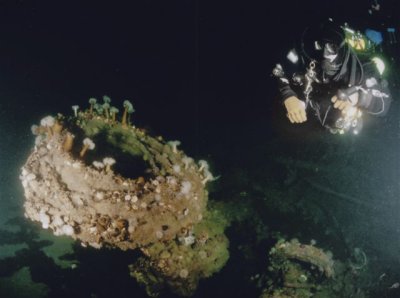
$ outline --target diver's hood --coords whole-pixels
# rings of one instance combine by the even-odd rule
[[[310,61],[316,61],[321,63],[321,67],[324,73],[324,77],[337,81],[341,79],[346,75],[349,74],[349,84],[353,85],[358,82],[360,84],[363,77],[362,65],[354,50],[346,43],[345,33],[341,27],[336,25],[332,21],[324,22],[317,26],[307,28],[303,33],[301,43],[302,55]]]
[[[334,76],[341,70],[342,64],[333,63],[328,60],[323,60],[322,63],[321,67],[325,76],[329,77],[333,77]]]
[[[342,60],[339,54],[340,48],[338,45],[328,42],[324,44],[323,53],[323,59],[321,63],[321,67],[323,71],[325,76],[330,77],[332,77],[337,74],[340,70],[343,64],[342,65]]]
[[[333,55],[343,56],[343,49],[345,37],[343,32],[340,27],[335,25],[331,22],[325,23],[312,27],[308,27],[303,33],[301,43],[301,48],[304,55],[306,57],[310,60],[322,61],[324,59],[329,59],[332,61],[336,57],[329,57]]]

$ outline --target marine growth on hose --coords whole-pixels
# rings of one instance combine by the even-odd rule
[[[45,117],[38,126],[31,127],[36,137],[35,146],[22,169],[20,178],[25,192],[25,216],[41,225],[43,229],[49,229],[56,235],[66,235],[78,241],[85,247],[89,246],[99,249],[103,247],[142,250],[145,259],[138,266],[130,264],[131,275],[141,282],[147,274],[157,274],[157,280],[171,287],[175,292],[186,295],[194,292],[200,278],[208,277],[223,267],[229,255],[227,250],[228,240],[220,228],[214,231],[211,224],[213,219],[207,208],[208,193],[205,185],[214,179],[205,160],[197,163],[178,148],[179,141],[165,142],[162,137],[152,137],[143,130],[132,125],[129,115],[133,113],[133,105],[125,100],[121,123],[116,116],[118,109],[111,106],[111,99],[105,95],[103,104],[99,104],[96,99],[91,98],[87,109],[83,110],[76,106],[72,106],[73,114],[69,116]],[[119,172],[125,173],[136,168],[143,170],[136,178],[127,177]],[[143,272],[143,262],[148,264],[149,271]],[[148,285],[153,279],[146,279],[146,289],[152,288]]]

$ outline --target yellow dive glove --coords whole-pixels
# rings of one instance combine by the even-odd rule
[[[305,108],[305,103],[294,96],[291,96],[284,101],[284,104],[287,111],[287,116],[289,119],[291,123],[302,123],[306,121],[307,119]]]
[[[350,110],[357,104],[358,100],[358,93],[355,93],[349,96],[349,100],[340,100],[336,95],[331,98],[331,102],[333,103],[333,107],[340,110],[345,114]]]

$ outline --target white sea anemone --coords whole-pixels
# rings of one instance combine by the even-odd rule
[[[95,168],[100,170],[101,169],[102,169],[106,166],[101,162],[97,161],[93,161],[93,163],[92,163]]]
[[[95,147],[95,143],[89,138],[85,138],[83,141],[83,147],[81,151],[80,152],[80,157],[83,157],[85,154],[87,150],[93,150]]]
[[[47,116],[42,119],[41,120],[40,124],[42,125],[40,126],[47,127],[52,127],[55,123],[55,118],[51,116]]]
[[[130,121],[128,115],[132,114],[135,110],[131,102],[127,100],[123,101],[124,111],[121,123],[124,128]]]
[[[181,172],[181,170],[180,166],[175,164],[174,166],[173,164],[173,168],[174,172],[179,173]]]
[[[73,105],[72,108],[74,112],[74,116],[77,117],[78,113],[79,106],[77,105]]]
[[[209,165],[207,161],[203,160],[199,160],[198,163],[200,167],[199,168],[199,172],[204,171],[202,170],[208,171],[209,167]]]
[[[111,170],[111,166],[115,164],[115,162],[116,162],[114,158],[108,157],[107,157],[103,159],[103,164],[105,165],[106,169],[107,172]]]
[[[167,144],[171,146],[172,148],[173,153],[177,153],[177,146],[181,145],[181,142],[177,140],[173,141],[169,141]]]
[[[44,126],[47,130],[48,134],[48,136],[52,136],[53,134],[53,132],[51,128],[54,126],[55,122],[55,118],[51,116],[47,116],[43,118],[40,123],[43,128]]]
[[[182,162],[184,163],[185,167],[185,169],[188,169],[190,165],[194,162],[193,158],[191,158],[186,156],[182,158]]]
[[[210,181],[214,181],[218,179],[220,177],[214,177],[212,173],[208,170],[204,170],[204,174],[205,178],[202,181],[203,184],[205,184]]]
[[[68,225],[63,225],[62,228],[62,232],[64,235],[71,236],[74,234],[74,230],[72,226]]]
[[[41,211],[39,214],[39,219],[41,223],[43,228],[46,229],[48,229],[50,222],[50,217],[45,213]]]
[[[192,186],[191,182],[187,181],[183,181],[181,186],[180,193],[184,195],[185,195],[189,194],[190,190],[191,190]]]

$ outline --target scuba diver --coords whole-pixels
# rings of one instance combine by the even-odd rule
[[[363,113],[379,116],[385,116],[390,106],[391,98],[387,82],[382,76],[384,64],[380,58],[371,58],[370,42],[360,33],[351,29],[346,25],[336,27],[331,20],[314,28],[307,28],[304,32],[300,43],[297,47],[290,50],[286,57],[286,64],[277,64],[273,70],[273,74],[278,80],[280,97],[287,112],[287,116],[291,123],[302,123],[307,121],[307,115],[311,113],[315,115],[322,126],[326,128],[332,133],[341,133],[352,132],[357,135],[363,126],[362,117]]]

